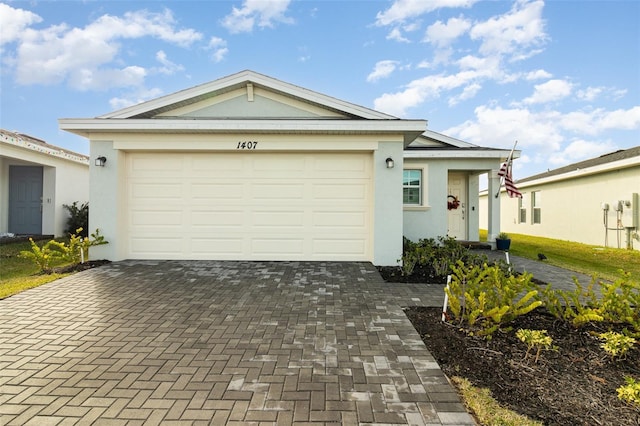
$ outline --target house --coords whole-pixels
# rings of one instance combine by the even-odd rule
[[[27,135],[0,129],[0,234],[46,235],[63,236],[65,231],[68,214],[63,205],[77,201],[81,203],[89,200],[89,160],[86,156],[56,147],[36,138]]]
[[[243,71],[236,74],[94,118],[67,118],[58,120],[62,129],[89,138],[92,162],[104,159],[102,166],[91,164],[90,228],[99,228],[110,244],[94,248],[93,256],[112,260],[129,259],[333,260],[370,261],[377,265],[396,265],[402,253],[402,235],[415,239],[451,234],[460,239],[478,239],[478,174],[497,170],[509,151],[482,148],[426,130],[426,120],[401,119],[328,96],[251,71]],[[447,196],[456,197],[457,209],[447,210]],[[488,226],[497,229],[498,218],[492,218]]]
[[[552,238],[608,247],[640,249],[640,207],[638,195],[640,191],[640,146],[617,151],[518,180],[516,184],[524,198],[509,198],[503,190],[501,194],[501,229],[508,232]],[[484,191],[480,195],[483,215],[487,212],[487,200],[493,198]]]

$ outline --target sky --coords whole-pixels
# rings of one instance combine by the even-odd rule
[[[31,1],[0,1],[0,128],[30,135],[66,149],[85,154],[89,152],[88,140],[59,129],[57,119],[94,117],[248,69],[349,102],[403,118],[428,119],[428,129],[484,147],[511,149],[516,140],[522,156],[514,162],[513,176],[515,180],[603,154],[640,145],[640,1],[584,0],[580,1],[376,0],[331,1],[289,0],[185,1]]]

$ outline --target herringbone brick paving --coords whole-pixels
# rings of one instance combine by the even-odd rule
[[[332,425],[407,424],[414,425],[475,425],[402,310],[403,305],[441,306],[442,290],[423,285],[385,284],[371,263],[307,262],[125,261],[90,270],[0,301],[0,424],[13,425],[124,425],[149,424],[186,425],[214,424],[242,425]]]

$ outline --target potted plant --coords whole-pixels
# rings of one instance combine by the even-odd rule
[[[507,234],[503,232],[500,232],[496,238],[496,249],[505,251],[509,250],[511,242],[511,240]]]

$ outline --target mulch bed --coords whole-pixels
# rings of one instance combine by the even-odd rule
[[[612,360],[600,347],[601,341],[593,334],[610,330],[621,331],[621,327],[602,324],[592,324],[576,330],[563,321],[559,321],[541,309],[516,319],[510,332],[496,332],[490,340],[468,335],[453,324],[441,322],[441,308],[414,307],[406,309],[407,315],[446,375],[465,377],[478,387],[489,388],[496,399],[502,404],[517,412],[548,425],[640,425],[640,409],[618,400],[616,389],[625,383],[625,377],[630,376],[640,380],[640,351],[637,346],[622,360]],[[543,351],[536,364],[531,355],[525,360],[526,347],[515,335],[515,331],[520,328],[545,329],[552,338],[556,351]]]
[[[54,272],[62,274],[65,273],[78,272],[86,270],[112,263],[108,260],[91,260],[84,263],[77,263],[79,264],[58,268],[54,268]]]

